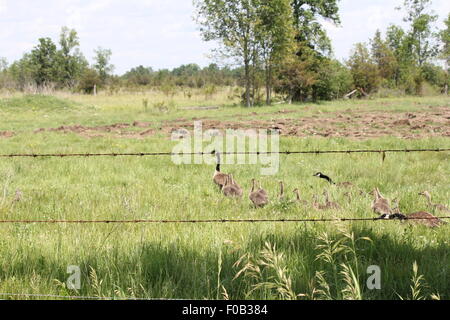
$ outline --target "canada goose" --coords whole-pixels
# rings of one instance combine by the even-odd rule
[[[301,205],[306,205],[309,203],[305,200],[302,200],[300,195],[299,190],[298,188],[297,188],[293,190],[293,194],[294,193],[296,197],[295,201],[298,203],[303,204]]]
[[[324,173],[318,172],[317,173],[312,176],[314,176],[325,180],[329,182],[329,183],[334,185],[335,184],[333,180],[328,176],[323,174]]]
[[[23,194],[21,190],[19,189],[17,189],[15,195],[14,200],[13,198],[13,202],[20,202],[22,200]]]
[[[318,196],[317,195],[313,195],[313,200],[312,205],[314,209],[319,210],[326,210],[328,209],[327,205],[326,205],[319,203],[318,198]]]
[[[278,197],[280,201],[281,201],[285,200],[284,189],[284,185],[283,181],[279,181],[280,187],[280,192]]]
[[[422,211],[414,213],[408,214],[406,216],[407,219],[411,219],[412,222],[425,225],[425,226],[433,228],[438,227],[447,223],[437,217],[436,217],[430,213]]]
[[[262,182],[258,181],[259,187],[258,192],[259,192],[265,196],[267,197],[268,195],[266,191],[262,188],[261,183]]]
[[[377,214],[382,215],[386,215],[388,216],[392,214],[392,212],[389,201],[382,196],[378,188],[377,188],[371,193],[373,194],[375,199],[373,200],[371,208]]]
[[[214,150],[211,154],[216,155],[217,162],[215,171],[213,177],[213,182],[221,189],[222,189],[226,182],[226,180],[228,176],[227,174],[221,172],[220,165],[221,167],[221,160],[220,153]]]
[[[255,190],[255,179],[252,179],[252,188],[249,195],[249,198],[255,206],[256,207],[263,207],[268,204],[268,197],[264,190],[260,187],[260,189],[256,191]]]
[[[337,209],[337,210],[341,208],[341,207],[338,203],[330,201],[330,196],[328,191],[326,189],[324,193],[324,194],[326,201],[326,207],[329,209]]]
[[[345,182],[335,183],[329,176],[322,174],[324,173],[318,172],[317,173],[312,176],[314,176],[323,179],[327,181],[331,184],[340,187],[349,188],[354,187],[354,184],[350,182]]]
[[[432,201],[430,192],[426,191],[422,191],[424,192],[419,193],[419,195],[424,196],[427,200],[428,204],[431,208],[435,210],[449,213],[450,211],[450,209],[444,205],[440,204],[434,204]]]
[[[390,219],[409,220],[413,223],[422,224],[428,227],[434,228],[447,223],[427,212],[422,211],[404,215],[399,208],[399,201],[396,199],[394,199],[393,202],[392,214],[388,215],[386,214],[381,216],[380,219]]]
[[[242,190],[233,183],[233,177],[230,173],[226,178],[225,185],[222,187],[222,191],[225,196],[230,197],[242,197]]]

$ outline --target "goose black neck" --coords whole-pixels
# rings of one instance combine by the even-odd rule
[[[334,185],[335,183],[330,177],[323,174],[320,174],[320,178],[327,180],[329,183]]]
[[[220,163],[217,163],[216,167],[216,171],[219,172],[220,172],[221,168],[220,170]]]

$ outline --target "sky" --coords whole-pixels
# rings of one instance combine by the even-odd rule
[[[115,66],[115,74],[121,74],[138,65],[150,66],[155,69],[173,68],[182,64],[193,63],[205,66],[214,61],[211,57],[211,50],[215,44],[202,41],[198,27],[193,18],[194,10],[191,0],[17,0],[0,0],[0,57],[5,57],[10,63],[21,58],[24,53],[30,51],[37,43],[39,37],[51,37],[56,43],[62,26],[77,29],[80,39],[82,51],[91,63],[95,48],[101,47],[113,50],[112,62]],[[404,0],[340,0],[341,25],[337,26],[325,21],[324,25],[333,43],[335,57],[342,60],[348,56],[354,44],[358,42],[366,42],[379,29],[383,31],[392,23],[402,25],[403,13],[395,10]],[[450,0],[433,0],[432,8],[439,16],[438,28],[443,28],[443,21],[450,11]]]

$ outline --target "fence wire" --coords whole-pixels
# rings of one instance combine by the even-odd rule
[[[233,223],[294,223],[309,222],[313,223],[328,222],[364,222],[362,221],[371,222],[383,221],[422,220],[435,220],[439,219],[443,220],[450,219],[450,215],[443,217],[407,217],[403,219],[369,218],[322,218],[300,219],[210,219],[188,220],[107,220],[0,220],[0,224],[12,224],[16,223],[25,224],[210,224]]]
[[[196,156],[211,155],[211,153],[199,152],[184,153],[162,152],[139,152],[137,153],[26,153],[4,154],[0,154],[0,158],[9,158],[30,157],[28,158],[49,157],[63,158],[70,157],[130,157],[134,156],[138,157],[165,156]],[[372,149],[350,150],[310,150],[302,151],[256,152],[224,152],[220,155],[270,155],[274,154],[287,155],[310,154],[320,155],[321,154],[344,154],[367,153],[365,154],[374,153],[382,154],[391,153],[409,153],[432,152],[450,152],[450,148],[431,148],[427,149]]]

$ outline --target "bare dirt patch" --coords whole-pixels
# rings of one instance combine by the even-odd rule
[[[10,138],[14,136],[16,134],[12,131],[0,131],[0,138]]]
[[[229,129],[250,129],[275,130],[284,136],[307,137],[313,136],[334,137],[347,137],[361,140],[386,136],[394,136],[409,139],[413,139],[425,137],[442,136],[450,137],[450,109],[446,107],[435,107],[425,111],[415,112],[391,113],[383,111],[375,111],[347,110],[343,112],[325,113],[319,113],[306,117],[290,112],[283,112],[290,118],[280,119],[258,120],[241,119],[224,121],[207,118],[195,118],[196,121],[202,121],[203,130],[215,129],[222,131]],[[174,133],[184,136],[194,128],[194,120],[179,119],[170,121],[156,122],[150,122],[136,121],[132,123],[118,123],[110,125],[91,127],[79,125],[65,126],[47,129],[36,129],[35,133],[47,131],[65,133],[75,133],[88,138],[105,136],[121,138],[143,138],[161,133],[169,137]]]

